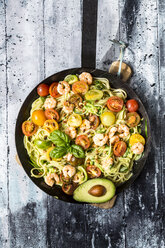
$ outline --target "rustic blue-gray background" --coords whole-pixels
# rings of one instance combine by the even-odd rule
[[[89,248],[165,248],[164,212],[165,214],[164,171],[163,165],[164,157],[165,134],[164,121],[165,113],[164,109],[165,81],[165,0],[98,0],[96,51],[96,66],[100,69],[108,70],[110,63],[119,57],[118,47],[112,45],[109,39],[117,38],[129,43],[124,60],[133,67],[134,73],[130,83],[143,102],[148,112],[152,127],[152,149],[145,167],[140,176],[130,188],[118,196],[115,207],[110,210],[103,210],[87,205],[83,206],[64,203],[46,195],[32,183],[23,170],[15,161],[15,149],[14,132],[16,119],[20,106],[33,87],[46,77],[63,69],[81,66],[82,16],[83,0],[0,0],[0,136],[0,248],[71,248]]]

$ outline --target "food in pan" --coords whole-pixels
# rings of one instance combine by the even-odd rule
[[[134,99],[127,100],[127,93],[121,89],[112,89],[107,78],[94,78],[90,73],[84,72],[79,75],[68,75],[59,82],[53,82],[50,86],[46,84],[40,84],[37,89],[38,97],[32,104],[29,119],[22,123],[22,130],[24,134],[24,144],[33,166],[30,176],[38,178],[43,177],[46,184],[51,187],[58,184],[67,195],[74,195],[74,199],[78,201],[97,202],[104,202],[112,198],[115,193],[115,187],[125,182],[132,176],[132,172],[134,161],[139,159],[143,156],[144,150],[145,140],[141,133],[141,117],[138,113],[138,102]]]

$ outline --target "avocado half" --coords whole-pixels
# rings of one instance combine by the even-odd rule
[[[74,191],[73,198],[77,201],[81,202],[94,203],[101,203],[109,201],[115,194],[115,190],[116,190],[115,186],[113,182],[107,179],[103,178],[97,178],[95,179],[91,179],[82,184]]]

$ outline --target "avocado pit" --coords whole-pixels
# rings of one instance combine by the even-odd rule
[[[106,189],[103,185],[96,185],[94,186],[88,190],[88,193],[93,196],[100,197],[106,194],[107,190]]]

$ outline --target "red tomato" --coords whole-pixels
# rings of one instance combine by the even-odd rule
[[[31,136],[36,133],[37,129],[37,126],[31,121],[26,121],[24,122],[23,122],[22,126],[22,130],[23,134],[27,136]]]
[[[124,102],[123,101],[120,97],[116,96],[113,96],[109,98],[107,102],[107,106],[110,110],[114,112],[118,112],[122,110]]]
[[[37,92],[39,96],[43,96],[43,97],[48,95],[49,93],[49,86],[48,85],[43,83],[44,84],[40,84],[37,88]]]
[[[65,182],[62,186],[62,188],[63,192],[67,194],[68,195],[73,195],[74,190],[76,189],[76,186],[72,184],[65,184]]]
[[[138,125],[140,121],[140,117],[138,113],[136,112],[131,112],[127,114],[127,125],[130,127],[134,127]]]
[[[78,146],[79,145],[84,149],[88,149],[90,145],[90,142],[87,136],[85,135],[81,135],[77,137],[75,142]]]
[[[91,128],[95,130],[99,125],[100,121],[98,116],[96,115],[90,115],[89,118],[89,120],[91,124]]]
[[[51,84],[49,89],[49,93],[52,97],[56,98],[60,96],[62,96],[58,93],[57,88],[58,84],[59,83],[55,82]]]
[[[126,102],[126,106],[129,112],[136,112],[138,109],[139,108],[138,103],[135,99],[131,99]]]
[[[96,178],[101,176],[101,170],[99,168],[94,165],[88,165],[86,168],[87,173],[89,178]]]
[[[57,121],[59,120],[59,115],[57,111],[52,108],[48,109],[45,110],[45,115],[47,119],[53,119]]]
[[[127,147],[126,143],[123,141],[119,141],[117,142],[116,142],[113,148],[114,155],[118,157],[119,157],[123,156],[126,151]]]
[[[75,82],[72,86],[72,90],[75,94],[79,93],[84,94],[88,91],[88,84],[86,82],[82,81],[79,81]]]

